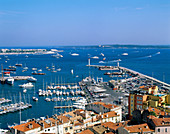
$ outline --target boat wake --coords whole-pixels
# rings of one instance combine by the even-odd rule
[[[150,58],[156,56],[160,54],[160,52],[157,52],[157,53],[150,55],[142,57],[136,58],[139,59],[145,59]]]

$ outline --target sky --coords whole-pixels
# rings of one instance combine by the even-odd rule
[[[151,45],[170,45],[170,0],[0,0],[0,46],[57,46],[80,45],[92,45],[115,44],[128,44]]]

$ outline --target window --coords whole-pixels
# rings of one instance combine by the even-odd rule
[[[165,132],[167,132],[167,128],[165,128]]]
[[[69,128],[72,129],[72,127]]]
[[[157,132],[160,132],[160,129],[158,127]]]
[[[50,131],[50,129],[47,130]]]
[[[133,98],[133,96],[130,97]]]
[[[66,127],[65,130],[66,131],[69,129]]]
[[[130,105],[133,106],[133,104]]]
[[[130,101],[133,102],[133,100]]]

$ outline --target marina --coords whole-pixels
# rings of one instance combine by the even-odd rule
[[[98,101],[107,102],[121,105],[123,109],[123,115],[127,115],[127,104],[129,93],[133,86],[141,86],[141,85],[149,82],[150,84],[158,82],[160,86],[169,87],[167,84],[159,83],[159,81],[155,81],[143,75],[139,75],[134,71],[130,70],[127,63],[123,63],[123,59],[121,59],[122,61],[117,60],[122,66],[118,66],[117,61],[111,64],[107,63],[99,63],[103,58],[100,52],[94,51],[90,48],[90,52],[100,58],[98,59],[93,59],[88,60],[89,49],[83,49],[77,50],[80,56],[74,56],[70,55],[70,49],[65,49],[62,53],[63,57],[57,58],[54,56],[44,54],[38,55],[29,55],[26,59],[25,55],[10,55],[7,57],[11,60],[6,63],[4,58],[2,57],[1,63],[3,63],[3,68],[9,68],[10,65],[11,67],[17,63],[17,62],[23,65],[22,67],[18,66],[16,67],[16,71],[8,71],[11,73],[5,73],[10,76],[3,75],[0,80],[7,80],[9,76],[13,78],[14,82],[12,86],[9,84],[1,84],[1,94],[0,98],[5,98],[6,100],[10,100],[13,102],[4,102],[2,105],[19,103],[19,97],[17,94],[21,91],[23,99],[25,95],[27,101],[22,101],[24,102],[23,106],[27,104],[31,104],[33,106],[30,108],[25,108],[25,110],[22,110],[22,120],[26,120],[32,118],[37,118],[41,116],[48,115],[59,114],[65,111],[67,112],[71,110],[80,108],[85,110],[85,105]],[[7,121],[3,118],[7,118],[7,120],[12,119],[10,124],[18,123],[18,115],[17,113],[21,110],[17,110],[14,112],[6,112],[9,114],[4,114],[0,115],[3,122],[2,128],[7,128]],[[102,52],[106,59],[104,62],[112,58],[108,56],[113,52],[109,49]],[[23,85],[29,82],[32,82],[33,87],[26,88],[26,87],[20,89],[19,85]],[[37,73],[41,73],[41,71],[47,75],[33,75],[32,72],[37,70]],[[124,56],[124,58],[129,57],[130,53],[130,51],[128,56]],[[165,83],[169,80],[166,77]],[[89,63],[86,67],[87,59]],[[26,71],[23,71],[26,67],[28,67]],[[109,72],[107,76],[103,74]],[[123,65],[128,66],[124,69]],[[160,87],[160,91],[164,91]],[[15,98],[11,100],[11,96]],[[121,73],[116,75],[116,72]],[[118,60],[121,57],[117,57]],[[164,92],[167,92],[166,88]],[[123,77],[118,77],[121,75]],[[110,81],[114,80],[115,82]],[[112,84],[114,85],[112,88]]]

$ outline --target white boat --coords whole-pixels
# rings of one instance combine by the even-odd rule
[[[100,59],[99,58],[98,56],[94,56],[90,58],[96,59]]]
[[[37,70],[37,68],[32,68],[32,70]]]
[[[29,77],[27,80],[31,82],[36,82],[37,80],[37,79],[33,77]]]
[[[27,88],[35,86],[30,82],[28,83],[26,83],[22,85],[19,85],[19,87],[23,88]]]
[[[160,52],[157,52],[157,54],[160,54]]]
[[[71,74],[73,74],[73,69],[71,69]]]
[[[104,54],[102,53],[99,55],[104,56]]]
[[[55,70],[60,71],[61,71],[61,68],[59,68]]]
[[[121,55],[126,56],[128,55],[128,53],[124,53]]]
[[[36,97],[32,97],[33,101],[38,101],[38,98]]]
[[[70,55],[75,56],[79,56],[79,54],[77,53],[73,53]]]
[[[27,91],[27,89],[25,89],[24,88],[23,93],[26,93]]]
[[[42,72],[42,69],[39,69],[38,72]]]
[[[25,58],[28,58],[28,55],[26,55]]]
[[[25,67],[22,69],[27,70],[28,70],[28,67]]]
[[[13,85],[14,83],[14,78],[12,77],[8,77],[6,80],[7,84]]]

